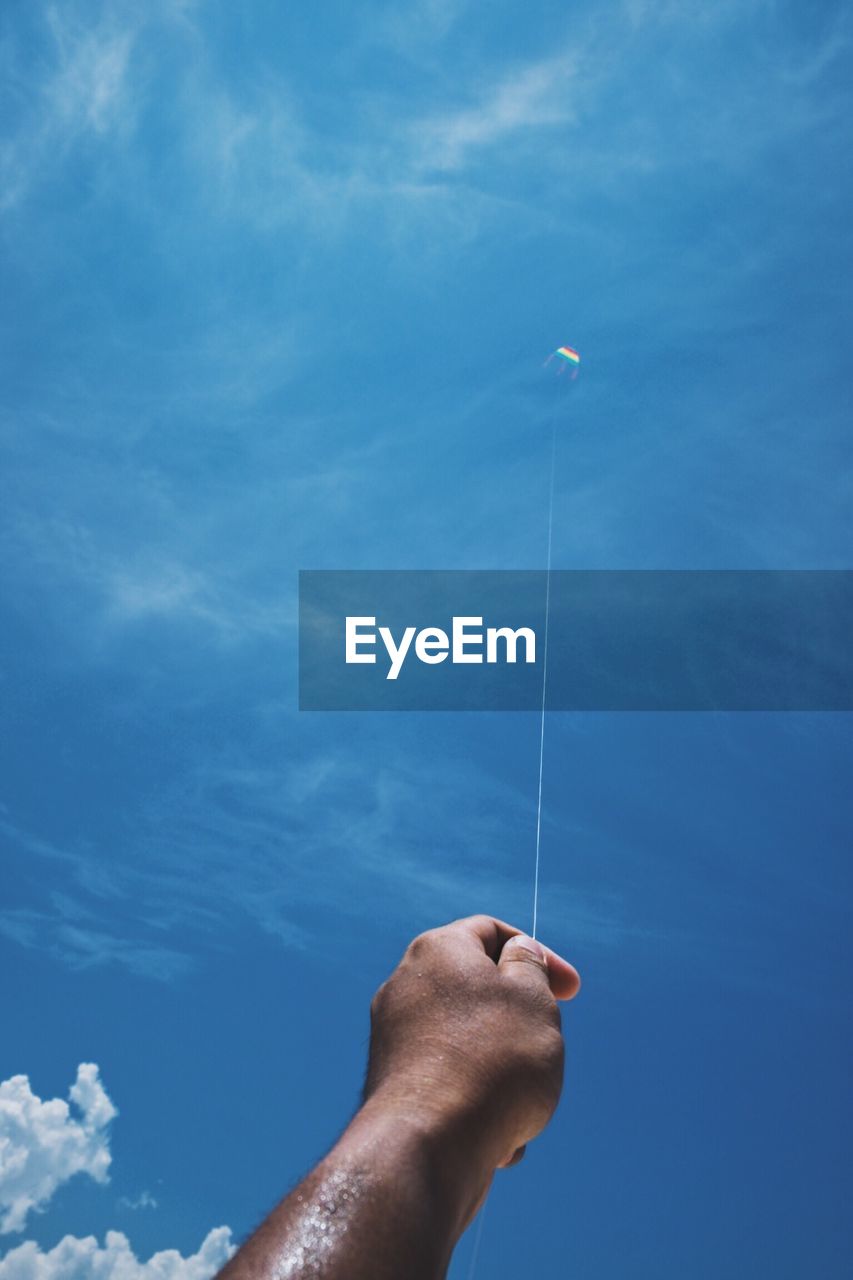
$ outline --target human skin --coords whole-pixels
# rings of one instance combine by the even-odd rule
[[[421,934],[410,944],[396,970],[377,992],[371,1006],[371,1040],[363,1104],[333,1149],[267,1218],[220,1273],[220,1280],[402,1280],[438,1280],[445,1275],[455,1244],[485,1198],[495,1169],[516,1163],[553,1114],[563,1083],[563,1045],[557,1001],[572,999],[581,984],[576,970],[552,951],[503,922],[481,914]]]

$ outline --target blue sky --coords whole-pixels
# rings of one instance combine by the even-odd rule
[[[109,1267],[122,1231],[140,1260],[170,1248],[177,1278],[216,1227],[240,1237],[332,1140],[355,1105],[365,1051],[367,1000],[415,931],[476,909],[529,924],[538,730],[535,715],[300,715],[296,710],[296,573],[301,568],[534,568],[545,560],[544,354],[567,341],[585,357],[560,440],[553,562],[563,568],[849,568],[853,512],[849,403],[851,19],[843,4],[619,0],[595,5],[437,0],[321,6],[193,0],[48,4],[10,0],[0,17],[2,331],[0,558],[2,1080],[28,1076],[8,1095],[30,1156],[45,1116],[36,1100],[65,1098],[82,1062],[99,1067],[85,1110],[68,1112],[24,1227],[0,1236],[0,1257],[31,1239],[33,1277],[77,1276],[53,1251],[62,1237],[96,1237]],[[556,1120],[520,1167],[498,1178],[484,1228],[477,1272],[644,1278],[840,1274],[849,1250],[850,717],[839,715],[553,715],[546,747],[541,935],[580,967],[585,989],[567,1016],[569,1085]],[[467,1275],[469,1239],[452,1274]]]

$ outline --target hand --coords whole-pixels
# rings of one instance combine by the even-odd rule
[[[570,999],[580,987],[577,972],[558,956],[510,926],[486,916],[476,916],[421,935],[410,945],[396,971],[377,993],[372,1006],[372,1034],[364,1103],[332,1150],[275,1209],[220,1274],[222,1280],[269,1280],[309,1275],[332,1280],[444,1280],[454,1244],[484,1198],[495,1167],[513,1163],[554,1112],[562,1084],[563,1048],[556,999]]]
[[[569,1000],[577,993],[581,980],[573,967],[553,952],[511,926],[487,916],[475,916],[422,934],[410,944],[397,969],[375,995],[371,1010],[372,1029],[365,1099],[411,1123],[421,1121],[444,1140],[447,1158],[472,1160],[485,1184],[474,1201],[480,1200],[493,1170],[520,1160],[525,1144],[545,1127],[559,1100],[563,1073],[563,1045],[557,999]]]

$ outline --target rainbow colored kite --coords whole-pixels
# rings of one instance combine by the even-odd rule
[[[578,352],[572,348],[567,346],[560,346],[553,354],[576,366],[580,364],[580,356]]]

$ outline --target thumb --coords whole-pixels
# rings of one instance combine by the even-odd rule
[[[543,982],[550,987],[547,951],[538,941],[524,934],[518,934],[507,940],[501,951],[498,962],[498,969],[509,979],[538,985]]]

